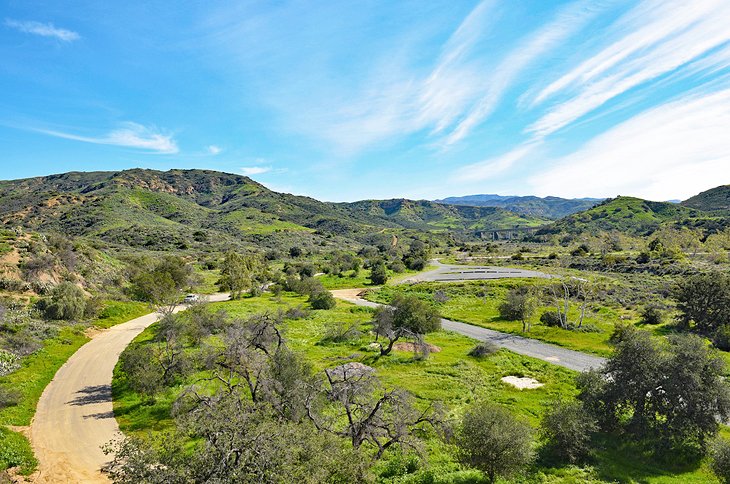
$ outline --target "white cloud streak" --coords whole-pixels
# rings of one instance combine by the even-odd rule
[[[208,152],[208,153],[215,156],[219,154],[223,151],[222,148],[216,145],[210,145],[206,148]]]
[[[452,177],[452,180],[459,183],[468,183],[486,180],[493,178],[507,171],[520,161],[534,153],[535,149],[539,146],[540,142],[528,142],[513,149],[502,155],[464,166],[458,169]]]
[[[252,167],[241,167],[241,173],[245,176],[252,176],[267,173],[273,169],[269,166],[265,167],[259,166],[254,166]]]
[[[35,21],[22,21],[11,19],[5,19],[5,25],[21,32],[46,37],[53,38],[65,42],[72,42],[80,39],[80,35],[76,32],[69,30],[55,27],[52,23],[43,23]]]
[[[139,149],[145,151],[161,154],[175,154],[179,152],[179,149],[171,134],[162,133],[155,128],[146,127],[137,123],[129,122],[125,122],[118,128],[111,131],[105,135],[97,137],[85,136],[53,130],[43,129],[31,129],[34,131],[60,138],[96,144],[118,146]]]
[[[730,181],[730,137],[727,130],[730,125],[730,88],[722,91],[682,99],[651,109],[622,123],[593,139],[580,149],[556,162],[554,166],[530,178],[528,183],[537,195],[554,194],[567,197],[633,195],[656,200],[665,200],[671,198],[686,198],[710,187]]]
[[[599,52],[545,87],[534,99],[533,107],[553,97],[563,94],[569,97],[551,108],[525,131],[540,136],[546,136],[562,128],[603,105],[608,101],[646,82],[668,73],[696,59],[730,40],[730,29],[726,28],[730,16],[730,3],[725,0],[695,0],[688,2],[681,0],[651,0],[643,2],[619,19],[608,31],[608,37],[614,40]]]
[[[559,12],[555,19],[530,36],[508,55],[502,61],[494,70],[492,74],[483,80],[485,84],[482,96],[467,114],[457,125],[445,140],[448,145],[456,143],[467,136],[469,132],[486,119],[495,109],[507,90],[511,87],[516,78],[532,63],[564,42],[579,31],[600,12],[600,8],[593,8],[581,1],[571,4]]]

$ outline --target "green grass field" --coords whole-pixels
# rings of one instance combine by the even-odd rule
[[[350,361],[358,361],[373,367],[386,385],[402,387],[413,393],[420,405],[439,400],[448,406],[450,416],[459,417],[463,406],[480,396],[508,407],[512,412],[536,426],[549,403],[557,398],[572,398],[577,393],[573,380],[575,373],[547,363],[503,350],[482,360],[466,355],[476,342],[468,338],[451,332],[440,332],[429,335],[426,341],[442,350],[432,353],[426,361],[415,360],[410,352],[397,351],[386,357],[380,357],[366,348],[373,338],[365,333],[370,316],[370,310],[339,301],[337,307],[328,311],[312,311],[306,319],[288,321],[284,327],[289,346],[305,354],[317,370],[332,367]],[[524,482],[644,482],[659,483],[714,482],[705,465],[685,466],[654,462],[643,451],[627,443],[607,441],[590,466],[557,468],[533,467]],[[113,385],[115,415],[123,431],[143,436],[170,428],[174,425],[170,413],[173,402],[182,389],[206,373],[197,373],[158,395],[154,403],[132,391],[126,384],[126,377],[117,367]],[[465,470],[456,462],[453,448],[432,437],[426,442],[427,456],[433,480],[425,480],[425,474],[395,478],[381,478],[379,482],[476,482],[474,471]],[[224,309],[230,316],[238,317],[295,306],[306,306],[306,298],[285,292],[279,300],[269,295],[210,305],[212,309]],[[360,339],[342,344],[322,343],[326,328],[336,322],[358,323],[364,333]],[[545,384],[534,390],[518,390],[502,382],[501,378],[508,375],[529,376]],[[153,325],[135,340],[135,344],[148,344],[157,330]],[[376,466],[376,473],[381,471],[394,463],[387,461]]]

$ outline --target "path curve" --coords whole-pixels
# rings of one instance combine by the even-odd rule
[[[488,341],[519,354],[535,358],[576,371],[584,371],[602,366],[607,360],[604,358],[572,350],[537,340],[497,331],[473,325],[441,318],[442,328],[446,330],[453,331],[480,341]],[[360,306],[373,307],[378,307],[380,304],[365,300],[360,295],[365,289],[332,290],[333,295],[337,298]]]
[[[160,318],[158,314],[152,313],[105,330],[95,336],[72,355],[58,371],[41,396],[31,426],[31,440],[34,452],[39,462],[39,472],[35,482],[48,483],[93,483],[110,481],[100,470],[111,459],[102,452],[101,447],[119,435],[119,429],[113,413],[111,387],[113,370],[121,353],[137,335]],[[228,294],[217,294],[209,297],[210,302],[228,300]],[[176,311],[182,310],[185,306],[179,306]]]

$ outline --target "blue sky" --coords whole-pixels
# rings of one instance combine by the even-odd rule
[[[79,170],[202,168],[245,174],[274,189],[336,201],[394,197],[429,198],[480,193],[555,195],[566,197],[632,195],[658,200],[682,198],[730,181],[730,5],[727,0],[615,0],[553,1],[548,0],[291,2],[128,1],[118,2],[9,0],[0,6],[0,180]]]

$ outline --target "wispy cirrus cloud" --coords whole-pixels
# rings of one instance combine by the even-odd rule
[[[452,180],[458,183],[469,183],[481,181],[493,178],[507,171],[517,163],[535,152],[536,149],[540,144],[539,140],[522,144],[504,154],[478,162],[460,167],[452,176]]]
[[[581,30],[601,12],[600,4],[592,4],[581,1],[569,5],[558,12],[554,19],[519,43],[517,47],[504,58],[489,75],[483,78],[482,94],[453,129],[446,139],[448,145],[456,143],[466,137],[470,131],[483,122],[495,109],[507,91],[513,84],[518,76],[531,64],[553,50]]]
[[[252,176],[267,173],[272,171],[272,166],[252,166],[250,167],[243,167],[240,169],[241,173],[245,176]]]
[[[608,130],[572,153],[553,162],[553,166],[536,174],[527,181],[537,195],[559,194],[566,196],[597,196],[634,195],[656,200],[663,200],[668,193],[683,199],[709,187],[708,175],[717,183],[730,180],[730,138],[727,133],[730,122],[730,88],[717,92],[688,96],[651,109]]]
[[[43,23],[35,21],[23,21],[12,19],[5,19],[5,25],[21,32],[40,36],[53,38],[65,42],[70,42],[78,40],[81,38],[78,33],[67,29],[59,28],[50,23]]]
[[[683,66],[730,41],[730,31],[727,27],[730,16],[730,3],[724,0],[695,0],[688,2],[681,0],[648,0],[641,3],[628,12],[607,29],[604,35],[607,45],[542,89],[532,101],[532,108],[554,97],[563,97],[536,121],[526,128],[527,132],[540,136],[546,136],[561,129],[620,95],[634,88]],[[719,63],[728,59],[716,59]]]
[[[133,122],[125,122],[118,127],[101,136],[86,136],[62,131],[40,128],[33,128],[29,130],[52,136],[66,139],[95,144],[117,146],[137,149],[158,154],[175,154],[180,151],[172,134],[163,132],[154,127],[149,127]]]
[[[219,154],[223,151],[222,148],[216,145],[210,145],[206,147],[207,152],[212,155],[214,156]]]

